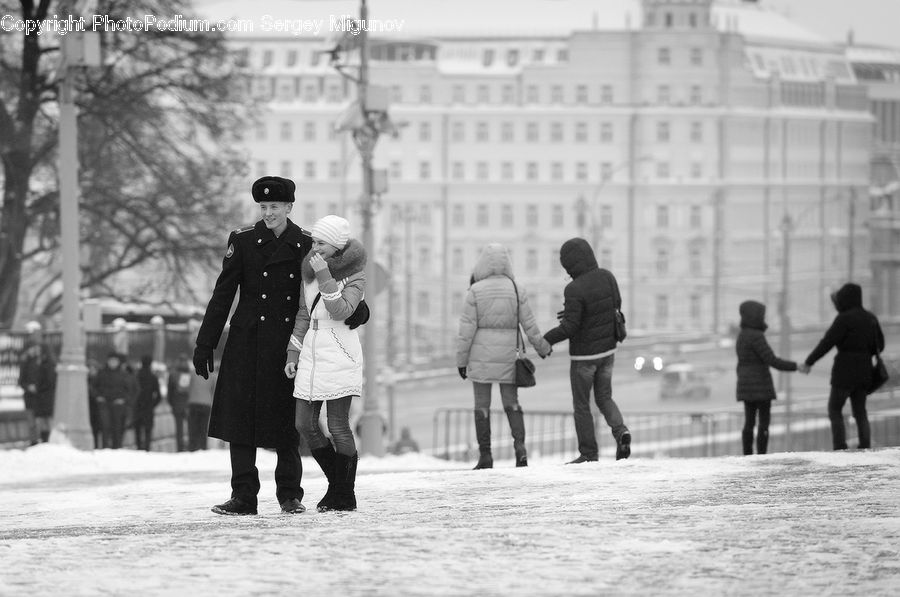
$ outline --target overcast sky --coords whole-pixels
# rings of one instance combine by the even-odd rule
[[[900,47],[900,0],[763,0],[764,5],[770,6],[791,17],[794,21],[819,34],[836,41],[845,41],[848,29],[854,29],[856,43],[876,44]]]

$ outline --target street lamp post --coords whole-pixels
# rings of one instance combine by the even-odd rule
[[[783,249],[782,268],[782,289],[779,307],[781,324],[780,341],[780,353],[784,359],[789,357],[791,346],[791,325],[789,312],[790,248],[790,232],[793,224],[789,213],[785,212],[781,224]],[[791,418],[792,389],[790,376],[782,372],[779,377],[785,395],[785,451],[792,451]]]

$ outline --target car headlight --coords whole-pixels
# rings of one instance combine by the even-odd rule
[[[634,366],[634,368],[639,371],[643,368],[645,361],[644,357],[635,357]]]
[[[663,370],[663,362],[661,358],[662,357],[654,357],[653,360],[653,364],[654,370],[659,371]]]

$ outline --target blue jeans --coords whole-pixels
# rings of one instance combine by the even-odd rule
[[[482,410],[488,418],[491,402],[492,383],[473,382],[474,402],[474,406],[475,410]],[[512,408],[514,409],[519,406],[517,394],[517,386],[512,383],[498,383],[500,391],[501,403],[505,410]]]
[[[349,423],[349,413],[352,400],[352,396],[346,396],[341,398],[324,401],[310,401],[298,399],[296,413],[296,426],[298,431],[305,438],[310,449],[317,449],[329,446],[329,440],[322,431],[319,424],[319,419],[323,402],[327,402],[327,412],[326,417],[328,429],[336,452],[348,456],[356,454],[355,441]]]
[[[619,442],[623,434],[628,431],[619,408],[613,400],[611,383],[614,360],[614,354],[593,360],[572,360],[570,368],[570,380],[572,389],[574,418],[579,452],[583,457],[593,460],[598,458],[599,453],[590,406],[590,396],[593,389],[595,401],[600,412],[604,417],[617,443]]]

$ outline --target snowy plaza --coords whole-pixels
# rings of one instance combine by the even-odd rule
[[[697,459],[635,459],[570,465],[544,458],[521,470],[502,460],[493,470],[474,471],[420,454],[361,459],[357,482],[358,512],[320,514],[313,509],[326,484],[315,464],[304,457],[305,514],[282,515],[274,498],[274,454],[260,449],[258,460],[262,485],[259,516],[222,517],[208,509],[228,497],[228,452],[220,450],[181,454],[102,450],[84,453],[50,443],[28,449],[1,451],[0,595],[9,595],[597,595],[896,595],[900,576],[900,449]]]

